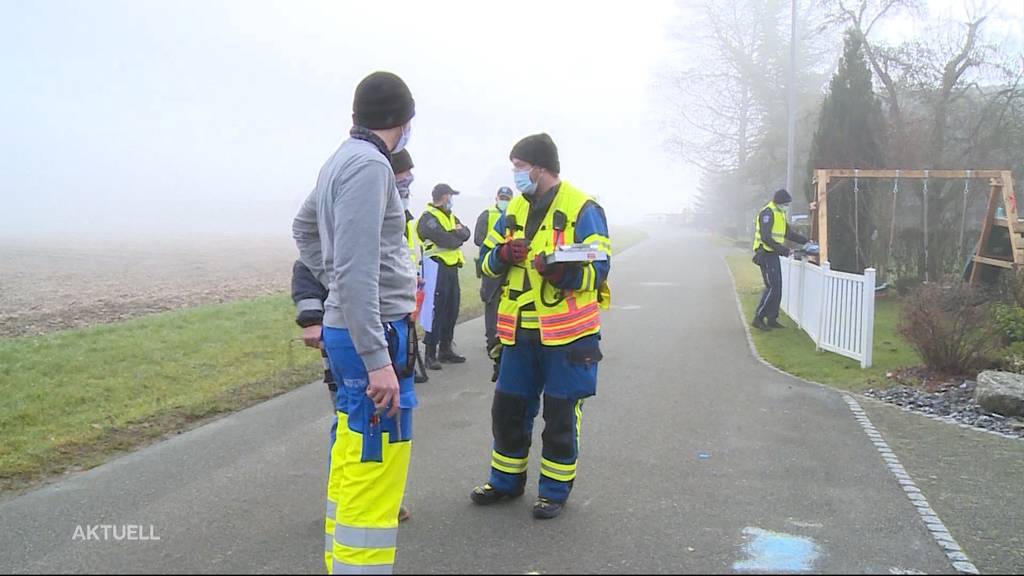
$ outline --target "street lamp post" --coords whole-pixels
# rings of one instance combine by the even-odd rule
[[[792,0],[791,13],[791,27],[790,60],[788,79],[787,148],[787,164],[786,189],[793,195],[795,154],[796,96],[797,26],[797,0]]]

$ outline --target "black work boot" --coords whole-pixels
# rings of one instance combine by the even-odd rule
[[[540,497],[535,503],[533,509],[533,517],[537,519],[552,519],[558,516],[564,507],[565,502],[558,502]]]
[[[426,345],[426,353],[425,362],[428,369],[433,370],[441,370],[443,366],[438,362],[437,353],[437,345]]]
[[[475,487],[471,493],[471,499],[474,504],[483,506],[493,504],[503,499],[512,499],[517,498],[523,495],[523,490],[513,493],[509,493],[498,491],[488,483],[481,486]]]
[[[782,324],[776,319],[772,319],[767,322],[767,324],[770,328],[777,329],[782,329],[786,327],[786,326]]]
[[[755,318],[751,325],[755,328],[759,330],[765,331],[769,331],[770,327],[766,324],[762,318]]]
[[[456,353],[453,347],[453,343],[449,342],[450,343],[441,343],[440,347],[440,351],[438,355],[438,360],[443,363],[465,363],[466,358]]]

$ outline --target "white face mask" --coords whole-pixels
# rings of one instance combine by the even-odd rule
[[[396,153],[400,151],[407,145],[410,138],[411,132],[411,122],[407,122],[402,128],[402,133],[398,141],[394,147],[391,152]]]

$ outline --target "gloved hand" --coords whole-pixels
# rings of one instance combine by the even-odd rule
[[[563,279],[566,271],[566,263],[558,263],[550,265],[546,264],[543,254],[537,254],[533,261],[534,267],[542,277],[543,277],[552,285],[558,286]]]
[[[528,251],[528,246],[525,239],[520,238],[508,241],[499,248],[498,256],[502,261],[510,264],[514,264],[522,262],[527,259]]]

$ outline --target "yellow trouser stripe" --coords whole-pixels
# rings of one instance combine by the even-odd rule
[[[579,454],[579,450],[581,434],[582,408],[584,401],[583,399],[579,399],[576,404],[574,410],[576,417],[576,433],[577,455]]]
[[[339,422],[336,428],[335,441],[331,448],[331,464],[327,486],[327,508],[325,512],[325,542],[324,557],[327,571],[330,575],[333,564],[333,546],[336,514],[340,493],[340,483],[344,466],[345,451],[349,440],[349,432],[347,424],[347,415],[340,411],[335,413]]]
[[[541,466],[541,474],[555,480],[566,482],[571,481],[576,477],[576,464],[567,465],[554,462],[546,459],[542,459]]]
[[[528,465],[528,458],[514,458],[504,456],[492,450],[492,467],[500,471],[510,474],[520,474],[526,472]]]

